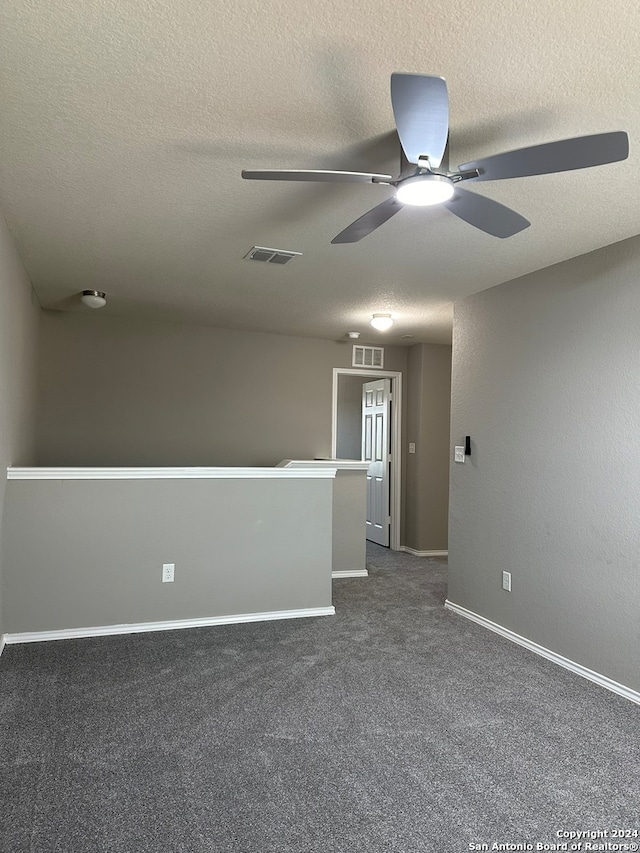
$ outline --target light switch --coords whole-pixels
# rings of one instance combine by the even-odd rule
[[[454,446],[454,458],[455,462],[465,463],[465,450],[464,446]]]
[[[416,450],[416,446],[415,443],[409,443],[409,453],[411,454],[415,454]]]

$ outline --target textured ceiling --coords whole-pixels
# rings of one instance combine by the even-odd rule
[[[278,0],[145,0],[3,0],[0,21],[0,203],[43,307],[85,311],[73,296],[86,287],[107,291],[109,313],[339,339],[349,330],[361,330],[364,340],[398,342],[449,341],[452,300],[640,232],[640,197],[634,180],[640,124],[638,85],[640,8],[635,0],[446,0],[429,4],[391,0]],[[388,79],[393,71],[441,75],[447,79],[450,99],[452,165],[525,145],[616,129],[629,132],[631,152],[629,160],[585,171],[474,185],[473,189],[510,206],[531,220],[531,228],[505,241],[490,237],[441,209],[407,209],[357,244],[331,245],[332,236],[392,192],[376,185],[330,185],[242,181],[241,168],[323,168],[398,173]],[[253,244],[304,253],[284,268],[242,260]],[[385,336],[367,327],[371,313],[391,310],[397,322]]]

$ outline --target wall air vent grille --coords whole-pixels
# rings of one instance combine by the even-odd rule
[[[279,265],[285,265],[303,253],[255,246],[244,256],[244,259]]]
[[[383,368],[384,364],[384,349],[381,347],[365,346],[353,345],[352,367]]]

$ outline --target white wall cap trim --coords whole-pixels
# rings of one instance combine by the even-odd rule
[[[131,624],[123,624],[54,630],[50,631],[17,633],[4,635],[5,644],[17,644],[79,638],[84,638],[125,634],[185,629],[231,624],[336,615],[334,606],[332,606],[269,612],[262,612],[159,622],[154,622]]]
[[[448,556],[448,550],[433,550],[419,551],[403,545],[399,550],[409,553],[415,556],[422,557],[443,557]]]
[[[246,468],[238,467],[192,467],[158,468],[144,467],[116,468],[12,467],[7,468],[7,480],[87,480],[162,479],[299,479],[336,478],[336,467],[305,468],[259,467]]]
[[[354,578],[357,577],[368,577],[368,573],[367,569],[360,569],[358,570],[340,570],[332,572],[332,579]]]
[[[635,703],[640,705],[640,693],[601,674],[591,670],[508,629],[483,617],[478,614],[452,602],[447,599],[444,604],[446,608],[490,630],[578,675],[599,685]]]
[[[368,470],[370,463],[358,460],[323,459],[317,460],[282,460],[277,467],[281,467],[289,469],[294,468],[307,469],[311,470],[316,469],[330,468],[334,467],[338,470]]]

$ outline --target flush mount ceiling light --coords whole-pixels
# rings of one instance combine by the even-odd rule
[[[379,331],[387,331],[393,324],[393,320],[391,314],[387,313],[375,313],[372,317],[370,324]]]
[[[90,308],[96,309],[104,307],[106,304],[106,300],[105,293],[95,290],[83,290],[80,299],[83,304]]]
[[[432,174],[424,174],[403,180],[398,186],[396,193],[397,200],[404,204],[419,206],[425,206],[438,204],[450,200],[454,194],[454,184],[448,177]]]

